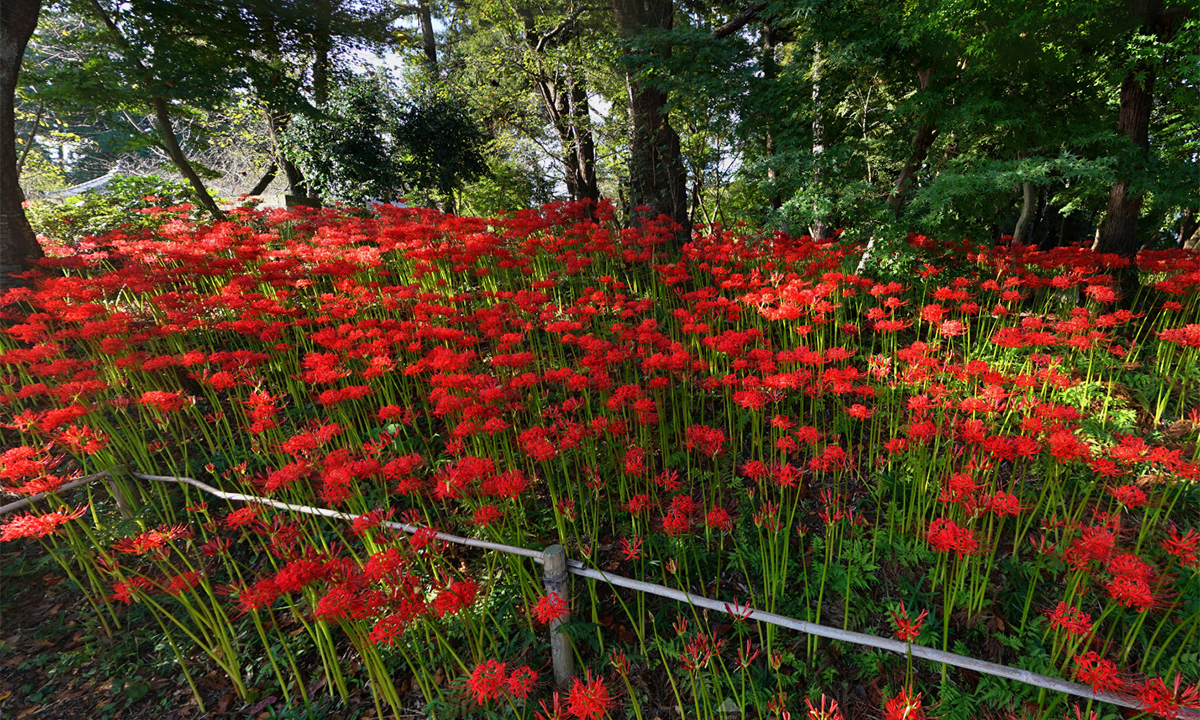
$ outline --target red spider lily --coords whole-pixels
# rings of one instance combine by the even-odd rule
[[[1127,508],[1131,509],[1146,505],[1148,501],[1146,494],[1142,489],[1134,485],[1124,485],[1115,488],[1111,488],[1107,491],[1122,504]]]
[[[509,694],[513,697],[519,699],[526,699],[538,680],[539,674],[529,666],[521,666],[513,670],[510,674],[507,683],[507,689]]]
[[[942,552],[954,551],[960,559],[978,551],[978,544],[973,532],[968,528],[960,527],[951,520],[944,518],[938,518],[931,523],[926,535],[928,541],[933,549]]]
[[[1064,602],[1060,602],[1055,610],[1046,613],[1050,620],[1051,627],[1065,629],[1069,635],[1085,635],[1091,632],[1092,626],[1090,615],[1083,612],[1079,609]]]
[[[733,527],[733,520],[729,512],[723,508],[718,507],[711,510],[706,514],[705,523],[707,527],[724,532],[730,532]]]
[[[612,704],[612,701],[602,678],[593,678],[589,669],[585,682],[575,677],[567,702],[567,709],[571,716],[583,720],[595,720],[606,715]]]
[[[628,678],[631,671],[631,664],[624,652],[614,648],[609,653],[608,658],[610,665],[615,669],[617,673],[623,677]]]
[[[886,701],[884,720],[924,720],[926,716],[922,710],[921,693],[912,694],[911,688],[902,688],[897,695]]]
[[[928,613],[927,609],[922,611],[915,619],[910,619],[903,602],[901,602],[899,611],[891,613],[893,621],[897,627],[896,634],[897,638],[906,642],[910,642],[920,636],[920,629]]]
[[[640,558],[642,550],[641,548],[643,540],[640,536],[634,536],[632,537],[623,537],[621,540],[621,550],[627,560],[633,561]]]
[[[550,708],[547,707],[544,700],[539,702],[541,711],[535,713],[535,720],[564,720],[567,716],[567,710],[562,704],[562,698],[558,692],[554,692],[552,698],[552,704]]]
[[[476,510],[472,518],[472,523],[479,527],[486,527],[503,518],[503,514],[495,505],[485,505]]]
[[[123,538],[113,542],[112,549],[118,553],[142,555],[154,550],[159,550],[166,547],[169,543],[179,539],[192,537],[192,531],[184,525],[179,525],[172,527],[165,527],[145,532],[137,536],[129,538]]]
[[[1167,552],[1179,559],[1179,564],[1185,567],[1200,567],[1200,555],[1196,552],[1200,545],[1200,536],[1194,528],[1187,531],[1184,535],[1180,536],[1174,527],[1168,527],[1168,539],[1163,541],[1162,546]]]
[[[815,706],[809,698],[805,699],[808,709],[807,716],[808,720],[845,720],[839,710],[837,701],[828,698],[822,693],[819,706]]]
[[[0,542],[6,542],[23,538],[40,538],[55,533],[62,526],[68,522],[82,516],[89,507],[85,505],[72,510],[59,510],[38,515],[28,514],[16,515],[0,528]]]
[[[534,613],[539,623],[546,624],[564,617],[568,614],[569,610],[568,604],[556,593],[551,593],[541,598],[540,598],[534,609]]]
[[[461,610],[469,607],[474,603],[478,590],[478,585],[472,580],[456,581],[441,592],[433,601],[432,608],[438,617],[445,617],[453,615]]]
[[[1092,687],[1095,692],[1103,692],[1113,690],[1119,690],[1125,686],[1124,682],[1119,676],[1117,666],[1113,662],[1103,658],[1092,650],[1085,654],[1076,656],[1074,660],[1078,667],[1078,678]]]
[[[467,681],[467,687],[477,704],[483,706],[498,698],[508,688],[508,678],[505,664],[494,660],[487,660],[476,665]]]
[[[1183,678],[1176,673],[1173,685],[1169,688],[1162,678],[1150,678],[1137,689],[1137,695],[1144,711],[1165,718],[1179,718],[1181,709],[1200,709],[1200,690],[1196,684],[1181,687]]]

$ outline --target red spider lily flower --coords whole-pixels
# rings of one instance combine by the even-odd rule
[[[485,505],[476,510],[472,519],[473,524],[479,527],[486,527],[503,517],[503,513],[494,505]]]
[[[261,521],[258,517],[258,508],[254,506],[247,506],[229,513],[224,519],[223,523],[226,528],[232,530],[249,527],[254,528],[261,526]]]
[[[160,391],[148,391],[143,393],[137,402],[151,406],[164,414],[180,410],[192,401],[191,396],[185,396],[183,390],[174,392]]]
[[[564,498],[560,498],[555,507],[557,512],[570,522],[573,522],[577,519],[576,504],[574,500]]]
[[[861,404],[856,403],[847,408],[846,412],[853,418],[864,421],[869,419],[873,416],[874,412],[873,410]]]
[[[610,652],[608,656],[609,662],[619,675],[627,678],[631,671],[631,664],[625,653],[614,648]]]
[[[1094,650],[1085,654],[1076,656],[1073,661],[1078,665],[1077,677],[1092,687],[1096,693],[1114,690],[1119,690],[1125,686],[1124,682],[1119,676],[1116,664],[1099,656]]]
[[[1055,610],[1046,613],[1050,620],[1051,627],[1065,629],[1069,635],[1085,635],[1091,632],[1092,626],[1089,614],[1083,612],[1079,609],[1064,602],[1060,602]]]
[[[134,576],[122,581],[114,582],[113,587],[114,591],[110,599],[114,601],[119,601],[129,605],[132,602],[136,593],[145,591],[153,587],[153,583],[147,578],[139,576]]]
[[[1092,560],[1106,561],[1109,557],[1115,544],[1115,537],[1113,531],[1105,527],[1093,526],[1084,528],[1081,536],[1073,541],[1064,554],[1065,560],[1077,570],[1085,569]]]
[[[355,518],[352,523],[351,529],[353,534],[360,537],[369,531],[379,526],[384,522],[390,519],[394,515],[395,510],[391,508],[385,509],[377,508]]]
[[[686,429],[686,440],[685,447],[689,450],[699,450],[710,457],[714,457],[720,453],[726,440],[726,436],[722,430],[702,425],[694,425]]]
[[[899,612],[891,612],[892,618],[897,628],[896,633],[897,638],[903,641],[910,642],[920,636],[920,629],[928,613],[927,609],[922,611],[915,619],[910,619],[903,602],[901,602]]]
[[[973,532],[968,528],[963,528],[946,518],[938,518],[932,522],[926,536],[928,541],[933,549],[942,552],[954,551],[960,560],[967,555],[973,554],[978,551],[978,544]]]
[[[526,699],[538,680],[539,674],[529,666],[521,666],[512,671],[507,681],[507,689],[510,696],[519,699]]]
[[[656,478],[655,483],[664,490],[668,492],[673,492],[680,487],[679,476],[678,470],[672,469],[668,469],[662,471]]]
[[[706,515],[705,522],[707,527],[725,532],[731,531],[733,527],[733,521],[729,512],[723,508],[717,508],[710,510]]]
[[[921,704],[922,693],[912,694],[911,688],[902,688],[896,696],[887,700],[885,706],[885,713],[884,720],[925,720],[925,715]]]
[[[113,542],[112,549],[119,553],[128,554],[143,555],[152,550],[159,550],[166,547],[168,543],[178,539],[193,537],[190,529],[183,525],[178,525],[173,527],[165,527],[145,532],[137,536],[129,538],[123,538]]]
[[[580,720],[595,720],[606,715],[612,703],[610,696],[602,678],[593,679],[589,669],[585,682],[576,677],[568,697],[567,708],[571,716]]]
[[[1138,688],[1137,695],[1144,711],[1165,718],[1179,718],[1181,709],[1200,709],[1200,690],[1196,684],[1189,686],[1182,686],[1182,677],[1177,673],[1172,687],[1168,687],[1162,678],[1153,678],[1148,680]]]
[[[166,593],[174,596],[178,596],[190,589],[199,585],[202,575],[200,570],[194,570],[171,577],[163,588]]]
[[[1120,604],[1126,607],[1132,607],[1136,606],[1139,612],[1145,612],[1156,604],[1150,585],[1143,578],[1127,575],[1119,575],[1107,584],[1107,589],[1111,597]]]
[[[548,709],[544,700],[539,702],[542,711],[535,713],[535,720],[565,720],[566,716],[566,709],[562,704],[562,698],[558,692],[554,692],[552,698],[552,706]]]
[[[1088,712],[1086,719],[1083,714],[1083,711],[1077,703],[1073,707],[1075,716],[1075,720],[1098,720],[1098,714],[1093,710]],[[1064,713],[1064,720],[1072,720],[1069,713]]]
[[[623,537],[621,540],[621,550],[627,560],[634,561],[641,557],[643,539],[639,536]]]
[[[1144,491],[1135,485],[1129,484],[1109,489],[1108,492],[1123,505],[1130,509],[1146,505],[1148,501],[1147,497]]]
[[[475,701],[478,705],[483,706],[492,700],[497,699],[507,687],[508,678],[505,664],[495,660],[486,660],[476,666],[467,682],[467,686]]]
[[[453,615],[459,611],[471,606],[474,602],[478,591],[478,585],[472,580],[466,580],[453,583],[435,598],[431,606],[438,617],[445,617]]]
[[[786,708],[786,696],[781,693],[768,700],[768,710],[776,715],[779,720],[790,720],[790,713]]]
[[[543,624],[547,624],[566,616],[569,611],[568,603],[556,593],[551,593],[541,598],[540,598],[534,609],[534,613],[539,623]]]
[[[738,660],[737,664],[740,669],[746,669],[761,652],[761,649],[755,649],[751,654],[752,645],[751,641],[748,637],[744,646],[738,646]]]
[[[1200,536],[1194,528],[1190,529],[1181,537],[1174,527],[1168,527],[1168,539],[1163,541],[1162,546],[1168,553],[1178,558],[1181,566],[1188,567],[1200,567],[1200,555],[1196,552],[1200,544]]]
[[[15,516],[0,528],[0,542],[6,542],[23,538],[40,538],[55,533],[63,524],[80,517],[87,511],[88,506],[84,505],[72,510],[58,510],[40,515],[24,514]]]
[[[814,705],[809,698],[805,698],[808,709],[807,716],[808,720],[845,720],[839,710],[837,701],[829,699],[822,693],[819,707]]]

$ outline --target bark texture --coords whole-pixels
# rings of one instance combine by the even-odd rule
[[[10,274],[29,270],[33,261],[44,256],[42,250],[24,212],[23,205],[25,198],[19,184],[15,131],[15,91],[24,51],[36,26],[42,0],[4,0],[0,5],[0,292],[22,284]]]
[[[1137,224],[1143,202],[1141,193],[1131,192],[1131,179],[1122,179],[1111,185],[1105,217],[1100,229],[1095,249],[1100,252],[1113,253],[1127,257],[1136,256],[1140,243],[1137,237]],[[1123,81],[1120,96],[1119,128],[1139,149],[1143,156],[1149,152],[1149,126],[1153,103],[1153,89],[1154,79],[1153,68],[1143,61],[1138,63],[1138,67],[1128,73]]]
[[[1030,182],[1022,182],[1023,199],[1022,210],[1014,231],[1012,242],[1016,244],[1028,243],[1031,225],[1034,215],[1035,208],[1037,204],[1034,184]]]
[[[667,111],[667,93],[646,83],[631,72],[626,76],[631,122],[630,135],[629,194],[632,216],[647,215],[651,217],[666,215],[688,231],[687,176],[682,160],[679,136],[670,124]],[[647,29],[669,30],[673,27],[674,0],[614,0],[615,19],[621,38],[627,42],[636,41]],[[657,51],[668,57],[670,50],[669,45]]]

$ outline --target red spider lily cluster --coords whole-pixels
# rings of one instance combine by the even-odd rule
[[[353,645],[379,702],[401,707],[390,665],[402,663],[428,701],[456,702],[435,677],[465,677],[470,701],[555,717],[599,718],[616,703],[600,675],[577,683],[565,700],[538,691],[534,669],[505,662],[503,593],[515,593],[530,625],[560,618],[567,609],[520,560],[461,556],[437,540],[434,528],[524,547],[561,543],[586,564],[706,594],[753,596],[747,606],[825,621],[888,635],[888,614],[861,604],[875,587],[902,610],[892,617],[902,640],[951,646],[972,631],[953,617],[989,615],[1044,651],[1043,672],[1137,693],[1149,710],[1170,715],[1197,703],[1192,685],[1158,678],[1200,637],[1200,538],[1191,488],[1200,478],[1191,408],[1200,404],[1200,255],[1185,251],[1142,252],[1137,265],[1149,282],[1135,298],[1122,297],[1118,276],[1127,261],[1076,248],[995,247],[908,237],[916,273],[874,278],[854,271],[863,249],[848,241],[699,230],[676,256],[665,251],[678,229],[663,221],[619,231],[610,205],[558,204],[494,218],[458,218],[422,209],[242,211],[210,227],[175,218],[155,231],[110,235],[52,251],[29,287],[6,295],[0,357],[7,450],[0,456],[0,483],[13,494],[55,491],[70,475],[114,468],[199,477],[226,490],[355,514],[346,525],[266,507],[229,505],[115,476],[106,483],[147,521],[138,534],[114,538],[112,513],[41,504],[5,522],[0,539],[35,537],[73,549],[72,572],[109,624],[121,623],[119,605],[141,601],[169,628],[201,644],[242,693],[246,636],[275,653],[272,637],[299,629],[315,649],[330,692],[346,693],[338,643]],[[707,629],[690,638],[658,632],[642,604],[602,596],[591,586],[580,614],[622,612],[640,650],[653,639],[678,672],[668,685],[702,709],[718,683],[761,715],[805,712],[785,691],[781,637],[738,621],[733,643]],[[890,717],[923,718],[921,699],[901,667],[879,704]],[[634,647],[614,627],[596,631],[601,654],[578,647],[581,660],[599,666],[610,649]],[[920,598],[878,573],[884,561],[925,583]],[[299,666],[286,645],[270,662],[284,689]],[[752,692],[721,667],[774,681]],[[423,528],[411,536],[394,530],[394,520]]]

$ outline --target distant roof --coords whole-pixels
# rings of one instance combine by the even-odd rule
[[[61,199],[80,195],[86,192],[101,189],[117,177],[119,176],[115,169],[109,171],[104,175],[89,181],[58,191],[46,193],[45,197],[49,199]]]

